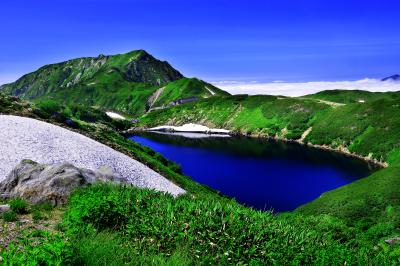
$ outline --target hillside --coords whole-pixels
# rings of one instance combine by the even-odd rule
[[[325,145],[379,160],[388,160],[394,156],[400,144],[399,140],[400,132],[400,112],[398,108],[400,104],[400,99],[392,96],[398,94],[386,93],[379,95],[378,99],[370,102],[346,104],[339,106],[309,98],[296,98],[268,96],[252,96],[240,95],[208,99],[189,105],[175,107],[165,110],[157,111],[144,115],[141,119],[143,126],[156,126],[166,124],[202,123],[210,127],[225,128],[247,135],[262,136],[268,136],[298,140],[302,139],[306,142],[319,145]],[[347,92],[335,96],[336,98],[323,98],[329,100],[345,99]],[[312,128],[307,135],[302,135],[308,128]]]
[[[315,94],[307,95],[299,98],[309,98],[338,103],[346,104],[351,103],[360,103],[369,102],[381,99],[385,99],[389,100],[394,99],[400,99],[400,92],[373,92],[357,90],[325,90],[327,91],[322,91]]]
[[[207,88],[212,87],[219,95],[225,93],[202,81],[195,79],[187,79],[167,62],[158,60],[143,50],[138,50],[123,54],[116,55],[80,58],[45,66],[32,73],[25,75],[13,83],[0,86],[0,91],[6,94],[17,96],[23,99],[39,101],[50,100],[69,105],[78,104],[89,106],[96,106],[102,109],[108,109],[132,115],[140,115],[149,109],[155,94],[159,89],[166,88],[160,99],[162,105],[184,98],[193,97],[204,98],[212,95]]]
[[[275,135],[295,139],[304,138],[308,141],[328,140],[338,134],[345,140],[358,137],[360,147],[368,148],[365,140],[374,141],[371,150],[380,150],[391,166],[352,184],[324,194],[319,199],[300,208],[296,212],[276,215],[251,209],[219,195],[180,174],[179,167],[149,149],[127,140],[114,131],[120,126],[97,109],[88,108],[88,113],[66,107],[41,103],[34,105],[14,97],[5,97],[0,94],[0,112],[34,117],[69,127],[119,150],[147,164],[188,191],[188,195],[177,198],[160,193],[128,187],[106,185],[90,186],[75,192],[66,208],[45,210],[40,206],[29,206],[29,219],[35,219],[35,226],[44,225],[42,229],[33,229],[29,232],[14,226],[7,215],[2,218],[8,229],[7,233],[17,231],[18,235],[8,247],[0,248],[0,255],[7,264],[36,264],[51,265],[55,261],[63,265],[120,265],[137,263],[155,265],[232,264],[273,264],[279,261],[284,264],[331,265],[354,265],[395,264],[399,262],[399,246],[385,243],[386,239],[395,239],[399,222],[398,164],[396,148],[398,137],[397,100],[378,100],[371,103],[334,106],[312,99],[286,98],[271,96],[236,96],[214,97],[149,113],[142,117],[142,126],[154,123],[193,121],[229,127],[246,134]],[[374,126],[361,135],[359,129],[366,125]],[[311,124],[314,128],[307,137],[302,134]],[[57,219],[61,221],[61,225],[47,226]],[[18,215],[12,219],[26,219],[27,215]],[[357,131],[348,125],[355,124]],[[385,135],[376,135],[381,130]]]

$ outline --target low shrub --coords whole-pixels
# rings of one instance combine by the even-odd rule
[[[0,257],[2,257],[2,265],[72,265],[74,254],[72,253],[72,249],[69,243],[63,238],[61,234],[52,234],[46,231],[40,231],[36,230],[19,240],[18,244],[11,244],[5,249],[0,252]]]
[[[32,219],[36,222],[42,220],[46,218],[43,214],[43,213],[38,210],[34,210],[32,214]]]
[[[11,210],[18,214],[27,214],[29,211],[29,205],[26,200],[22,199],[14,199],[9,202]]]
[[[18,220],[18,217],[16,213],[12,211],[6,211],[8,212],[4,212],[2,216],[4,221],[7,222],[14,222]]]
[[[130,255],[145,258],[156,256],[168,258],[177,253],[190,256],[195,264],[246,264],[261,265],[278,263],[283,264],[336,264],[369,263],[380,256],[379,251],[367,248],[359,250],[350,245],[343,245],[344,241],[354,238],[354,233],[342,222],[335,218],[296,216],[279,218],[270,213],[258,211],[239,205],[234,201],[213,196],[199,195],[193,196],[187,195],[176,198],[166,194],[129,187],[102,185],[96,185],[76,191],[70,199],[70,206],[65,215],[64,226],[71,235],[86,236],[92,247],[85,254],[96,248],[97,242],[91,238],[102,232],[111,232],[117,234],[124,247],[130,250]],[[89,248],[88,243],[82,246]]]

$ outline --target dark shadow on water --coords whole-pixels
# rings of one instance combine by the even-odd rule
[[[181,165],[185,174],[190,176],[198,182],[209,186],[228,196],[235,198],[240,203],[260,209],[267,210],[273,209],[278,212],[291,210],[318,197],[325,192],[352,182],[360,178],[367,176],[378,168],[361,160],[349,157],[338,153],[311,148],[297,143],[290,143],[270,140],[241,137],[231,137],[225,138],[209,137],[205,138],[200,135],[193,135],[194,138],[154,133],[144,133],[130,138],[130,139],[149,147]]]

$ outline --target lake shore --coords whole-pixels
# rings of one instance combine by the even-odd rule
[[[309,143],[310,142],[306,143],[304,141],[300,139],[296,140],[286,138],[278,136],[270,136],[251,134],[245,134],[238,132],[234,132],[230,134],[233,136],[244,136],[256,138],[267,139],[272,139],[278,141],[288,142],[292,142],[307,146],[312,148],[329,151],[336,152],[350,157],[359,159],[368,163],[378,166],[382,168],[386,168],[390,165],[386,162],[383,162],[375,159],[350,152],[347,148],[343,147],[340,147],[334,148],[327,145],[321,145]]]
[[[283,137],[277,136],[272,136],[257,134],[245,134],[241,132],[237,131],[232,131],[225,129],[211,129],[205,126],[190,123],[182,126],[161,126],[149,128],[143,127],[132,128],[122,133],[127,134],[131,134],[137,132],[167,132],[171,133],[178,132],[192,133],[209,134],[224,134],[232,136],[238,136],[255,138],[266,139],[272,139],[277,141],[290,142],[298,143],[312,148],[329,151],[340,153],[350,157],[359,159],[366,162],[382,168],[386,168],[390,165],[386,162],[383,162],[369,157],[350,152],[347,148],[343,147],[339,147],[335,148],[327,145],[321,145],[309,143],[305,143],[303,140],[304,138],[294,140]]]

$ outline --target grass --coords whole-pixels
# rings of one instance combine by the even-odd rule
[[[184,78],[179,80],[172,82],[168,84],[164,87],[163,91],[155,102],[153,107],[162,106],[166,106],[172,102],[172,101],[184,98],[188,98],[196,96],[200,99],[203,98],[207,98],[214,95],[209,91],[210,90],[216,94],[213,94],[219,96],[223,96],[230,95],[226,92],[221,90],[210,84],[195,78]]]
[[[392,97],[392,92],[384,97],[380,94],[373,100],[363,103],[352,103],[341,106],[332,106],[313,99],[299,98],[290,98],[270,96],[244,96],[239,95],[224,97],[219,97],[203,100],[197,103],[178,106],[164,110],[159,110],[143,115],[141,119],[141,126],[155,126],[167,124],[201,123],[212,127],[225,128],[247,135],[277,137],[298,140],[307,129],[312,127],[311,132],[305,137],[305,142],[320,145],[325,145],[335,148],[341,147],[362,156],[374,158],[381,161],[395,161],[399,157],[396,151],[400,146],[400,112],[398,108],[400,100]]]
[[[5,222],[13,222],[18,220],[18,214],[13,211],[8,211],[3,213],[2,217]]]
[[[0,91],[9,95],[15,95],[28,100],[34,100],[38,102],[51,100],[60,104],[70,106],[77,105],[100,108],[104,110],[112,110],[124,114],[129,117],[135,117],[143,114],[150,108],[149,101],[152,95],[161,87],[165,88],[155,106],[165,105],[175,100],[196,96],[201,98],[212,96],[207,87],[217,95],[227,95],[229,94],[205,82],[194,78],[190,79],[184,77],[167,63],[156,59],[143,50],[139,50],[123,54],[73,59],[65,62],[45,66],[32,73],[27,74],[15,82],[0,87]]]
[[[347,104],[361,102],[359,101],[368,102],[375,101],[381,99],[391,100],[395,99],[399,99],[400,93],[396,92],[372,92],[357,90],[328,90],[326,91],[318,92],[318,93],[301,97],[304,98],[309,98],[328,101],[331,102]]]
[[[15,199],[14,199],[9,202],[10,208],[11,210],[17,214],[27,214],[29,211],[29,205],[27,201],[23,199],[17,199],[19,198]]]
[[[49,245],[35,246],[35,254],[42,254],[42,248],[47,257],[44,264],[56,260],[61,264],[84,265],[215,265],[237,264],[242,265],[268,265],[272,264],[293,265],[353,265],[394,264],[399,263],[400,245],[386,245],[382,240],[392,235],[395,229],[390,223],[380,223],[363,230],[363,227],[350,225],[340,218],[330,215],[306,215],[299,213],[287,213],[275,215],[245,207],[233,201],[210,194],[202,194],[194,197],[190,194],[177,198],[162,193],[125,186],[117,186],[103,184],[77,190],[71,198],[63,222],[64,239],[41,231],[26,238],[28,248],[22,251],[7,253],[5,257],[12,255],[15,262],[21,257],[33,261],[42,261],[43,256],[33,255],[29,241],[45,241]],[[51,253],[47,252],[50,246],[56,250]]]

